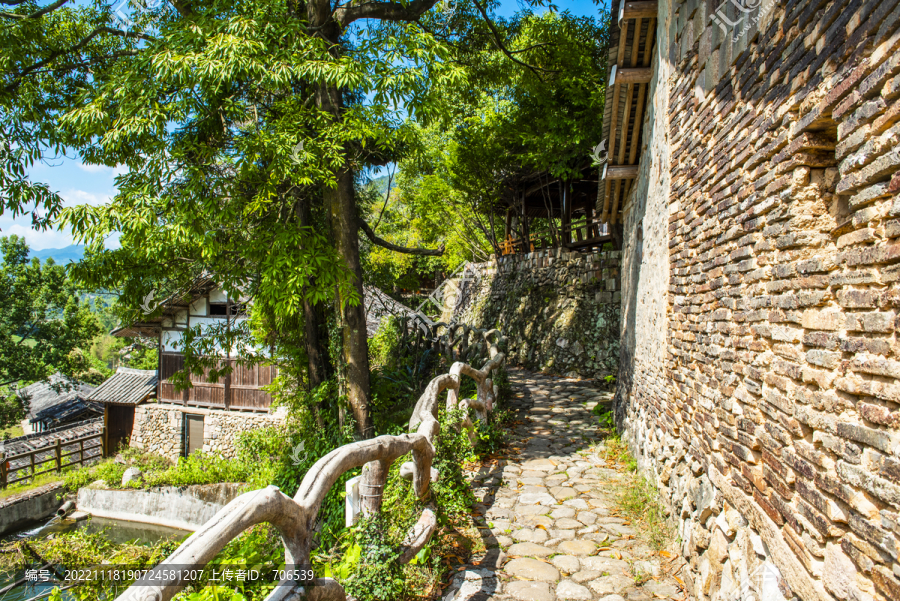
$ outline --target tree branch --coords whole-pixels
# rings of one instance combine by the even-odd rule
[[[365,233],[372,243],[383,247],[393,251],[408,254],[428,256],[441,256],[445,250],[443,245],[438,249],[434,250],[430,249],[415,248],[415,249],[404,247],[390,243],[377,236],[362,218],[358,219],[359,226]]]
[[[493,22],[488,15],[486,11],[477,0],[472,1],[478,9],[493,35],[495,45],[512,61],[528,69],[543,82],[543,79],[537,69],[546,72],[559,72],[555,70],[547,70],[540,67],[535,67],[521,61],[514,56],[512,52],[503,45],[501,38]]]
[[[140,39],[147,41],[155,41],[155,38],[138,32],[126,32],[106,26],[98,26],[89,34],[75,45],[68,49],[55,51],[51,52],[49,57],[30,66],[24,69],[14,77],[13,81],[3,91],[10,92],[16,89],[23,78],[35,71],[44,67],[55,60],[60,57],[80,50],[89,43],[96,37],[102,33],[128,38]]]
[[[58,1],[36,12],[29,15],[6,12],[0,13],[0,16],[7,18],[20,19],[33,19],[38,18],[53,11],[70,1],[68,0],[58,0]]]
[[[409,22],[414,21],[437,4],[437,0],[414,0],[406,5],[396,2],[367,2],[360,4],[337,8],[333,14],[333,19],[345,28],[354,21],[364,19],[377,19],[387,21],[404,21]]]

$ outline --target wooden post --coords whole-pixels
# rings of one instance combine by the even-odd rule
[[[105,425],[101,433],[101,452],[102,458],[108,457],[108,454],[107,427],[106,429]]]
[[[84,440],[80,440],[79,442],[80,446],[79,451],[79,463],[80,465],[84,465]]]
[[[32,451],[30,455],[31,476],[33,478],[36,472],[35,457],[36,451]]]
[[[56,470],[58,473],[61,472],[62,464],[62,447],[61,438],[56,440],[55,452]]]
[[[366,463],[363,467],[361,477],[359,484],[359,489],[361,500],[361,508],[363,515],[369,515],[380,512],[382,504],[384,489],[386,482],[390,463],[385,461],[376,460]]]
[[[0,489],[3,489],[7,487],[8,475],[8,463],[5,452],[0,452]]]

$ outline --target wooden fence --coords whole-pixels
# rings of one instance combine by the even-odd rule
[[[105,428],[98,432],[69,440],[56,439],[54,443],[44,447],[10,455],[0,454],[0,488],[5,488],[13,484],[55,471],[60,473],[62,468],[73,465],[83,465],[106,455],[105,442]],[[44,468],[49,463],[50,467]]]

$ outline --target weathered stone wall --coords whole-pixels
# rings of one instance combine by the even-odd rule
[[[657,76],[652,104],[666,116],[648,114],[644,136],[651,135],[626,216],[623,347],[632,354],[628,386],[620,390],[620,410],[629,440],[642,465],[654,476],[671,510],[690,569],[684,580],[697,600],[727,600],[749,589],[766,599],[896,600],[900,598],[900,362],[896,330],[900,324],[900,151],[900,8],[897,0],[760,2],[746,17],[730,2],[672,0],[659,2]],[[659,360],[660,335],[640,326],[660,317],[654,307],[663,278],[656,260],[666,256],[668,292],[665,302],[665,371],[641,362]],[[726,32],[712,18],[716,9],[739,26]],[[643,224],[643,260],[636,259],[637,227]],[[668,231],[648,232],[663,217]],[[652,237],[661,255],[647,256]]]
[[[608,250],[582,254],[553,249],[518,255],[510,255],[474,266],[480,277],[459,284],[462,297],[455,317],[458,321],[482,328],[499,328],[508,336],[509,362],[537,371],[589,378],[603,378],[617,373],[620,292],[619,251]]]
[[[150,403],[137,406],[135,416],[130,446],[146,450],[175,460],[184,453],[184,413],[204,415],[204,452],[218,453],[227,458],[235,458],[236,450],[235,445],[238,435],[244,432],[275,425],[283,423],[284,417],[281,413],[264,414],[216,410],[206,410],[159,403]]]

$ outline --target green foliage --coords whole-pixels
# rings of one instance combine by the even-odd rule
[[[598,416],[600,426],[607,430],[615,430],[615,416],[613,411],[604,405],[596,404],[592,410],[593,413]]]
[[[477,439],[475,450],[479,455],[484,454],[491,455],[499,452],[506,440],[507,436],[505,425],[511,418],[510,411],[501,409],[493,411],[486,420],[475,422]]]
[[[405,590],[401,567],[397,562],[399,551],[405,532],[398,528],[397,520],[388,516],[383,512],[361,519],[351,532],[349,551],[345,559],[354,563],[347,577],[342,583],[348,595],[356,598],[377,599],[384,601],[392,601],[401,597]]]
[[[207,565],[208,570],[204,571],[205,578],[193,584],[187,589],[175,597],[175,601],[248,601],[265,598],[276,586],[268,577],[277,569],[284,567],[284,548],[277,530],[269,524],[260,524],[249,529],[227,544],[223,550]],[[257,570],[262,577],[257,580],[230,580],[227,587],[210,580],[213,570],[220,574],[225,569]]]
[[[49,562],[71,569],[92,568],[106,564],[116,567],[126,566],[134,570],[148,569],[158,564],[176,549],[180,541],[165,540],[149,545],[130,543],[119,544],[111,542],[104,532],[89,533],[79,529],[69,532],[52,534],[44,538],[32,538],[0,544],[0,565],[7,569],[20,570],[30,566],[36,568]],[[79,601],[93,601],[97,599],[112,598],[123,592],[131,582],[120,579],[116,581],[111,577],[88,580],[67,592]]]
[[[50,260],[43,264],[37,259],[28,260],[29,247],[21,237],[0,237],[0,251],[3,255],[0,271],[0,354],[0,389],[19,382],[26,384],[46,378],[56,371],[73,378],[89,370],[90,363],[83,350],[100,331],[99,324],[86,303],[80,301],[77,288],[67,276],[65,268],[55,264]],[[5,427],[23,418],[26,408],[19,396],[8,392],[0,400],[0,427]]]

